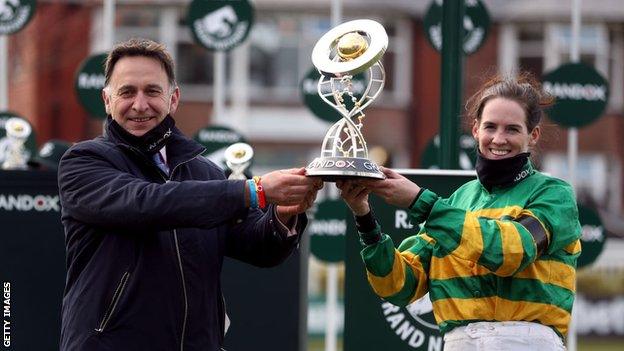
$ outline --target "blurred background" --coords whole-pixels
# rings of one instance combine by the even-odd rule
[[[100,135],[103,118],[86,109],[79,89],[101,89],[101,79],[79,80],[79,73],[85,70],[85,60],[110,49],[109,41],[118,42],[134,37],[145,37],[164,43],[176,61],[176,73],[181,92],[181,103],[175,117],[178,128],[199,140],[211,130],[232,130],[236,136],[221,142],[245,141],[254,147],[253,174],[261,174],[269,170],[304,166],[319,154],[321,142],[331,122],[316,115],[305,96],[317,94],[310,55],[317,40],[332,27],[332,14],[339,2],[340,22],[366,17],[382,23],[389,36],[389,47],[382,60],[388,77],[382,94],[366,111],[364,134],[377,162],[393,168],[436,168],[435,162],[426,162],[440,126],[441,56],[427,37],[425,19],[432,0],[253,0],[253,23],[246,39],[230,50],[216,54],[195,42],[188,23],[189,0],[116,0],[113,31],[107,30],[104,3],[99,0],[38,0],[33,18],[21,31],[6,36],[8,97],[6,110],[27,120],[33,127],[32,141],[26,145],[32,155],[51,154],[42,150],[49,140],[65,145]],[[622,169],[624,158],[624,9],[620,0],[580,1],[582,21],[578,42],[580,61],[594,68],[608,82],[609,98],[602,116],[578,129],[578,161],[575,168],[577,200],[598,214],[600,223],[587,228],[586,237],[601,243],[595,258],[578,272],[577,327],[580,350],[624,350],[624,175]],[[490,19],[479,49],[464,58],[461,90],[464,102],[490,74],[528,70],[538,78],[569,61],[572,42],[571,16],[573,0],[481,0]],[[310,350],[327,350],[324,339],[328,323],[335,323],[336,347],[342,350],[345,272],[341,260],[330,263],[310,254],[305,242],[301,260],[304,273],[306,347]],[[557,177],[569,180],[568,153],[568,129],[546,118],[539,149],[532,156],[540,169]],[[327,294],[330,279],[337,294],[328,317]],[[464,117],[463,102],[459,125],[466,134],[472,123]],[[0,0],[0,10],[14,5],[20,1]],[[469,137],[460,146],[468,151],[474,148]],[[217,81],[217,67],[223,67],[224,81]],[[467,162],[460,163],[463,169],[473,169],[469,154]],[[222,64],[215,62],[224,54]]]

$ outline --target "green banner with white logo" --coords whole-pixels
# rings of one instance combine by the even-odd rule
[[[225,149],[232,144],[240,142],[247,143],[244,137],[236,131],[230,128],[223,126],[219,126],[211,125],[213,126],[208,126],[201,129],[194,135],[194,140],[203,145],[206,149],[202,155],[221,167],[225,169]]]
[[[347,232],[347,217],[352,215],[350,211],[343,200],[339,199],[327,199],[317,202],[313,220],[312,218],[306,231],[310,238],[310,245],[312,254],[321,261],[330,262],[340,262],[344,260],[345,252],[345,236]]]
[[[193,0],[189,7],[187,18],[187,22],[191,30],[193,37],[197,43],[210,50],[221,51],[225,51],[229,50],[243,42],[247,36],[253,24],[253,19],[254,11],[250,2],[246,0]]]
[[[477,147],[476,142],[473,136],[468,134],[464,134],[460,136],[459,143],[460,148],[459,159],[459,165],[462,170],[471,170],[475,169],[477,156]],[[439,159],[440,147],[440,138],[437,134],[426,146],[422,156],[420,168],[427,169],[438,169],[440,168],[439,164],[440,158]]]
[[[436,324],[431,303],[427,295],[405,307],[399,307],[383,301],[373,292],[367,281],[365,268],[360,255],[361,247],[353,220],[349,218],[346,237],[345,282],[345,315],[344,350],[443,351],[443,338]],[[407,211],[388,205],[376,196],[371,196],[371,204],[383,231],[393,238],[394,243],[398,246],[402,240],[417,233],[418,229],[409,224]],[[413,171],[409,174],[403,174],[411,180],[445,197],[449,195],[464,183],[477,177],[464,171],[446,171],[439,173]]]
[[[543,89],[556,98],[554,105],[548,109],[547,113],[549,117],[559,124],[566,127],[583,127],[593,122],[604,113],[609,97],[609,84],[594,68],[583,63],[567,63],[552,71],[545,74],[543,78]]]
[[[335,109],[324,101],[318,94],[318,83],[321,76],[317,69],[313,67],[308,72],[301,82],[300,87],[303,102],[314,115],[324,121],[334,123],[341,119],[342,115]],[[351,89],[356,99],[360,99],[365,90],[367,85],[366,76],[363,72],[354,76],[351,81]],[[343,102],[348,110],[352,109],[354,105],[352,100],[346,99]],[[331,93],[331,91],[322,90],[321,93],[324,94]],[[336,86],[338,92],[343,88]],[[330,101],[333,101],[333,97],[329,96]],[[324,87],[329,87],[326,83]]]
[[[464,31],[463,50],[466,55],[470,55],[479,49],[487,37],[490,25],[490,16],[484,4],[478,0],[464,0],[465,4],[465,12],[463,22]],[[431,3],[424,17],[423,24],[425,34],[430,44],[440,53],[442,49],[442,26],[443,0],[434,0]]]
[[[105,119],[107,115],[105,109],[105,105],[102,96],[102,90],[105,85],[104,63],[107,55],[103,53],[91,56],[82,62],[75,76],[75,90],[80,103],[91,116],[96,118]]]
[[[25,27],[32,18],[36,9],[36,0],[0,0],[0,35],[6,35],[16,33]]]
[[[577,268],[585,267],[593,263],[598,257],[603,250],[606,238],[606,233],[601,219],[597,212],[594,209],[578,204],[579,216],[579,220],[582,230],[582,235],[581,239],[582,251],[577,263]]]

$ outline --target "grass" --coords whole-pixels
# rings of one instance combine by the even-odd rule
[[[579,337],[577,351],[619,351],[624,350],[624,338],[614,339],[616,338],[591,338],[587,337],[583,338]]]

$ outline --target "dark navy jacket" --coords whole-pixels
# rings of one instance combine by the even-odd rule
[[[59,186],[62,208],[62,221],[65,228],[68,270],[62,310],[61,351],[186,350],[218,351],[223,340],[225,307],[220,284],[220,274],[224,255],[259,266],[273,266],[283,261],[298,244],[298,236],[286,237],[276,225],[272,207],[265,213],[258,210],[248,210],[244,203],[244,181],[225,180],[223,173],[217,166],[200,156],[202,147],[176,130],[167,145],[168,162],[172,171],[169,179],[140,151],[108,135],[76,144],[62,158],[59,169]],[[299,215],[297,229],[300,234],[306,223],[305,215]]]

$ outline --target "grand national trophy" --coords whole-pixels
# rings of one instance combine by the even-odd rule
[[[225,158],[227,166],[232,172],[227,179],[241,179],[243,180],[247,178],[244,172],[248,168],[251,163],[254,154],[253,149],[250,145],[245,143],[240,142],[230,145],[225,151]]]
[[[32,130],[29,124],[20,118],[9,118],[5,124],[7,143],[4,161],[2,165],[2,169],[27,169],[27,162],[29,157],[24,147],[24,144],[30,135]]]
[[[365,115],[363,111],[379,94],[383,88],[386,74],[380,61],[388,45],[388,37],[382,25],[372,20],[362,19],[347,22],[333,28],[320,38],[313,50],[312,60],[321,75],[318,84],[318,93],[323,100],[341,114],[342,118],[330,127],[324,138],[320,156],[313,160],[306,168],[306,176],[320,176],[325,181],[334,181],[339,178],[352,177],[361,177],[382,179],[386,177],[374,162],[368,159],[368,149],[361,131]],[[354,75],[365,72],[367,83],[364,91],[359,98],[353,91],[352,79]]]

